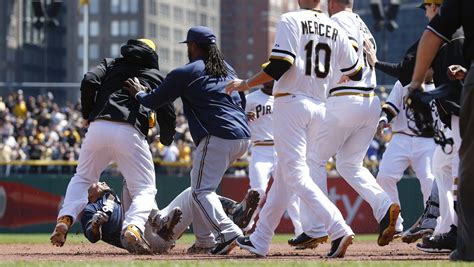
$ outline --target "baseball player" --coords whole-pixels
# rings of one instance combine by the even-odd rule
[[[252,77],[246,80],[235,79],[226,86],[227,92],[243,91],[268,81],[276,80],[273,93],[275,97],[273,114],[274,140],[277,157],[277,163],[273,184],[267,197],[267,202],[263,207],[254,233],[250,236],[237,239],[237,245],[255,254],[264,256],[268,253],[271,239],[283,213],[287,206],[292,195],[296,194],[309,208],[305,211],[314,220],[320,220],[331,237],[332,245],[327,257],[343,257],[355,234],[344,220],[339,210],[326,196],[320,186],[313,181],[313,174],[308,166],[314,159],[315,149],[317,141],[314,134],[323,123],[325,111],[324,104],[325,92],[333,80],[339,80],[342,74],[355,79],[362,69],[356,53],[352,47],[346,34],[320,10],[320,0],[299,0],[300,10],[283,14],[278,26],[269,65]],[[327,241],[327,235],[320,237],[319,242]]]
[[[89,241],[93,243],[101,240],[117,247],[123,248],[126,246],[121,239],[121,231],[125,212],[129,209],[132,201],[126,183],[124,182],[122,197],[124,202],[120,201],[118,197],[108,185],[104,182],[98,182],[90,186],[88,193],[88,198],[89,202],[83,211],[81,218],[81,222],[84,234]],[[147,252],[156,253],[164,253],[174,246],[174,241],[181,236],[185,229],[189,226],[191,219],[191,211],[189,207],[189,190],[185,190],[172,201],[167,207],[162,210],[152,210],[148,217],[145,227],[144,236],[145,241],[142,245],[148,246],[134,253],[143,253]]]
[[[273,137],[272,113],[274,98],[272,94],[273,90],[274,81],[263,84],[262,88],[251,93],[246,96],[246,113],[249,120],[249,125],[251,132],[251,140],[252,144],[251,153],[251,159],[249,163],[249,170],[250,190],[255,190],[258,192],[260,201],[258,206],[261,206],[264,200],[270,176],[274,169],[275,156]],[[295,234],[298,235],[302,233],[301,223],[299,217],[299,202],[296,196],[294,196],[287,210],[294,227]],[[248,227],[247,231],[253,227],[253,219]],[[259,213],[259,209],[254,213],[254,217]],[[267,66],[264,63],[262,67]]]
[[[420,182],[424,203],[428,200],[431,192],[434,179],[432,171],[433,155],[436,145],[432,136],[415,136],[408,127],[404,100],[408,92],[407,87],[403,87],[399,80],[397,81],[391,91],[386,102],[382,107],[383,116],[380,119],[377,131],[379,135],[383,136],[383,130],[391,125],[392,134],[392,138],[384,154],[379,166],[379,171],[377,177],[377,182],[390,197],[392,201],[400,204],[398,193],[397,184],[401,179],[406,168],[411,165],[417,176]],[[401,233],[403,230],[403,220],[400,215],[395,226],[396,232]],[[426,90],[430,90],[434,89],[434,84],[426,84]],[[429,228],[421,235],[430,234]]]
[[[325,91],[327,97],[326,106],[326,114],[320,128],[315,137],[319,141],[312,150],[316,155],[313,164],[316,179],[327,179],[325,166],[328,159],[336,153],[336,167],[339,173],[358,194],[371,205],[374,215],[380,226],[379,236],[377,242],[381,246],[385,246],[392,240],[395,233],[395,224],[400,211],[400,206],[392,201],[377,183],[374,177],[363,165],[363,160],[374,135],[377,125],[380,112],[380,101],[373,91],[376,84],[375,71],[367,64],[363,51],[364,40],[368,40],[376,49],[375,41],[367,27],[358,15],[352,12],[352,0],[329,0],[328,8],[331,19],[347,33],[360,62],[362,62],[363,66],[358,79],[342,79],[344,83],[333,81],[329,90]]]
[[[194,204],[193,216],[196,220],[197,216],[202,217],[203,224],[195,223],[194,229],[199,228],[210,230],[215,233],[215,241],[218,245],[213,249],[213,254],[228,254],[235,246],[234,241],[243,234],[241,229],[226,216],[215,192],[227,168],[236,160],[246,153],[250,140],[250,131],[240,95],[236,93],[231,95],[226,94],[225,89],[226,83],[235,77],[235,72],[231,66],[226,63],[216,44],[216,37],[212,30],[203,26],[197,26],[189,29],[185,43],[187,44],[190,63],[186,65],[175,69],[169,73],[160,87],[155,89],[149,94],[145,93],[143,85],[131,79],[127,80],[125,86],[131,95],[135,97],[139,103],[146,107],[154,108],[173,102],[176,98],[181,97],[183,104],[183,111],[189,123],[190,132],[197,147],[191,173],[191,185]]]
[[[151,40],[145,39],[139,40],[130,40],[121,49],[122,57],[114,59],[105,59],[102,63],[85,74],[81,84],[81,98],[83,118],[88,129],[86,136],[82,144],[76,172],[69,183],[66,192],[63,205],[59,212],[56,226],[50,238],[53,245],[63,246],[69,229],[87,203],[87,190],[90,185],[98,181],[101,173],[111,162],[115,162],[126,180],[133,202],[125,214],[123,229],[124,237],[130,237],[126,246],[131,252],[135,252],[143,247],[143,233],[148,216],[152,209],[156,209],[155,201],[156,187],[154,166],[149,146],[146,139],[150,125],[151,110],[141,106],[122,89],[124,80],[134,76],[149,89],[158,86],[163,78],[159,72],[158,57],[155,51],[155,45]],[[158,122],[160,127],[161,141],[164,145],[169,145],[173,139],[176,118],[173,105],[169,104],[157,110]]]
[[[81,218],[81,222],[84,234],[89,241],[94,243],[100,240],[120,248],[124,248],[124,245],[120,238],[123,219],[123,215],[130,206],[131,200],[126,183],[124,182],[121,201],[109,186],[104,182],[99,182],[92,184],[88,191],[88,200],[89,202],[83,211]],[[167,252],[174,247],[176,239],[179,239],[192,222],[192,208],[191,189],[187,188],[171,201],[169,205],[161,210],[154,210],[149,214],[144,233],[146,244],[149,248],[143,250],[152,253],[162,254]],[[240,227],[244,228],[252,216],[255,206],[248,205],[248,199],[244,199],[240,204],[226,197],[218,196],[227,214],[232,217],[235,223]],[[190,251],[194,253],[199,252],[195,245],[200,243],[198,239]],[[202,253],[209,253],[212,248],[198,250]]]

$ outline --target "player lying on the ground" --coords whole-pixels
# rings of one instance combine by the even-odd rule
[[[85,236],[90,242],[94,243],[100,240],[120,248],[125,248],[125,244],[121,242],[121,231],[124,213],[129,208],[131,201],[126,184],[124,183],[122,202],[110,187],[104,182],[98,182],[89,187],[88,194],[88,198],[89,202],[84,210],[81,218],[81,222]],[[128,248],[129,251],[139,254],[157,253],[158,254],[165,253],[174,247],[176,239],[179,239],[192,222],[190,191],[189,187],[175,197],[169,205],[160,211],[154,210],[149,214],[147,223],[145,227],[145,242],[140,244],[140,247]],[[258,199],[253,198],[259,194],[248,194],[244,200],[240,203],[224,197],[219,197],[225,211],[238,226],[242,228],[246,227],[258,203]],[[211,248],[204,248],[200,250],[198,246],[194,245],[188,252],[194,252],[207,253]],[[124,238],[133,238],[133,236],[127,236]]]

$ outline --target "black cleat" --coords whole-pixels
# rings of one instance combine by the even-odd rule
[[[244,237],[241,237],[237,238],[236,243],[239,247],[248,251],[256,255],[261,257],[265,257],[265,255],[257,251],[257,250],[250,240],[250,237],[248,236]]]
[[[395,228],[396,224],[400,211],[400,205],[396,203],[392,203],[394,204],[391,204],[386,214],[382,219],[380,223],[380,227],[379,234],[377,242],[379,246],[384,246],[389,244],[394,238],[394,236],[396,232]]]
[[[346,252],[348,247],[351,245],[353,240],[355,236],[353,234],[351,235],[347,235],[337,239],[331,242],[331,247],[330,251],[327,255],[327,257],[332,258],[343,258]]]
[[[176,207],[166,216],[160,219],[160,227],[161,228],[157,229],[157,234],[166,241],[169,241],[173,239],[174,233],[174,227],[181,221],[182,217],[182,212],[180,208]]]
[[[249,224],[252,220],[252,218],[256,210],[257,210],[260,199],[258,191],[254,190],[249,190],[246,195],[245,197],[240,204],[240,208],[236,210],[235,211],[232,216],[233,218],[234,223],[242,229],[245,229]]]
[[[452,225],[449,232],[437,235],[424,237],[422,243],[417,244],[416,248],[424,252],[433,253],[449,253],[456,249],[457,237],[457,226]]]
[[[423,228],[419,226],[412,228],[402,233],[402,234],[401,238],[402,242],[410,244],[411,243],[415,242],[419,239],[425,236],[431,235],[433,233],[434,229],[428,228]]]
[[[222,243],[218,243],[211,251],[211,254],[218,255],[228,255],[231,251],[236,245],[236,239],[241,236],[237,236],[233,238],[232,238],[229,240]]]
[[[288,244],[291,246],[296,247],[294,248],[300,250],[309,249],[313,249],[317,247],[318,245],[326,242],[328,238],[328,236],[319,237],[317,238],[313,238],[309,236],[303,232],[303,233],[294,238],[288,240]]]

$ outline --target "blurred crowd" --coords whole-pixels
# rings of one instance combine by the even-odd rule
[[[53,160],[74,161],[78,159],[81,141],[84,137],[85,131],[82,126],[82,118],[80,110],[80,103],[67,103],[61,106],[57,104],[52,93],[25,97],[21,89],[0,98],[0,162],[35,160],[42,160],[49,161]],[[155,159],[163,162],[163,170],[171,175],[188,172],[192,160],[195,147],[192,141],[187,122],[183,114],[181,105],[176,104],[177,124],[175,142],[169,146],[163,146],[159,141],[159,130],[155,128],[150,130],[148,137],[152,154]],[[378,170],[378,165],[384,151],[390,139],[390,133],[382,139],[375,137],[369,148],[364,163],[374,175]],[[330,175],[337,175],[335,168],[336,158],[331,158],[328,163],[327,170]],[[246,167],[236,167],[231,169],[229,173],[240,175],[246,175]],[[383,103],[388,94],[383,87],[377,91]],[[248,155],[240,161],[245,163],[251,156],[251,150]]]

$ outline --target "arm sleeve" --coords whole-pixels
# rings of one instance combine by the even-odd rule
[[[418,41],[409,47],[406,51],[402,61],[398,64],[383,62],[376,62],[375,68],[383,72],[396,78],[400,81],[401,85],[404,86],[408,85],[411,81],[414,70],[416,59],[416,54],[418,46]]]
[[[274,45],[272,49],[269,61],[271,62],[262,70],[276,80],[278,80],[293,64],[295,60],[298,47],[299,41],[298,35],[299,29],[295,23],[290,18],[286,16],[282,16],[277,28]]]
[[[140,104],[147,108],[155,110],[168,103],[170,103],[182,95],[182,93],[187,86],[186,81],[184,78],[185,72],[181,69],[176,69],[168,74],[163,82],[158,88],[154,89],[149,93],[141,92],[136,95],[136,98]]]
[[[176,117],[174,105],[172,102],[162,106],[156,110],[157,120],[159,126],[160,132],[160,141],[163,145],[168,146],[173,142],[176,131]]]
[[[97,210],[96,210],[94,206],[89,204],[90,205],[87,205],[83,212],[81,219],[81,223],[85,237],[92,243],[96,243],[100,240],[100,236],[97,236],[93,234],[92,229],[92,225],[91,221],[93,216]]]
[[[397,78],[399,77],[401,65],[399,64],[386,62],[378,61],[377,63],[376,61],[375,67],[376,69],[381,71],[390,76]]]
[[[391,122],[393,118],[395,118],[403,107],[403,92],[404,88],[398,80],[397,82],[392,89],[388,97],[387,98],[386,102],[382,107],[382,111],[386,114],[387,120],[387,122]]]
[[[339,41],[338,44],[339,50],[337,54],[338,56],[337,61],[341,71],[342,75],[346,75],[350,77],[358,74],[362,69],[362,62],[359,61],[359,58],[357,53],[353,47],[348,37],[345,32],[339,32],[337,37]]]
[[[81,83],[81,95],[82,115],[84,119],[89,119],[89,116],[94,106],[95,102],[95,98],[96,92],[100,89],[102,82],[103,78],[105,77],[107,68],[107,64],[104,59],[101,64],[95,67],[85,74],[83,79]]]
[[[343,29],[348,36],[349,40],[350,43],[357,53],[359,51],[361,43],[360,45],[357,38],[362,39],[361,37],[351,35],[354,33],[359,34],[360,30],[358,29],[356,24],[350,22],[352,22],[352,21],[348,19],[344,19],[347,17],[344,17],[334,16],[330,18],[342,29]]]
[[[446,0],[440,8],[440,12],[432,19],[427,27],[427,29],[431,31],[446,42],[450,42],[450,38],[453,34],[461,25],[462,11],[460,7],[459,0]]]

